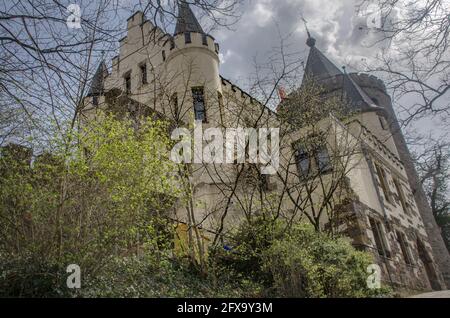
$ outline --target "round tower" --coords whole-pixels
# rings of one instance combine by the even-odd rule
[[[350,75],[372,99],[377,105],[385,109],[388,117],[391,132],[400,157],[403,163],[421,216],[432,248],[432,253],[439,270],[443,277],[442,278],[448,289],[450,286],[450,257],[432,212],[425,193],[421,184],[405,139],[403,135],[393,107],[391,99],[382,80],[374,76],[362,73],[357,74],[355,73]],[[431,283],[433,289],[438,289],[445,288],[445,286],[440,286],[440,280],[437,276]]]
[[[198,86],[205,87],[205,91],[217,91],[221,89],[219,71],[219,47],[212,36],[202,33],[189,31],[176,34],[165,42],[163,48],[164,49],[166,70],[168,75],[168,82],[171,89],[175,92],[183,92],[187,89]]]
[[[221,81],[219,73],[219,46],[211,35],[206,34],[202,29],[188,5],[184,2],[180,2],[177,24],[175,30],[174,35],[168,38],[163,45],[163,58],[165,62],[167,90],[172,94],[176,94],[178,102],[178,107],[184,106],[183,114],[189,116],[196,107],[204,107],[205,115],[204,122],[207,122],[208,116],[212,113],[211,109],[212,105],[217,104],[219,93],[221,94]],[[200,101],[200,106],[191,107],[194,98]],[[191,118],[185,118],[181,119],[186,122]],[[194,113],[194,118],[198,119]]]

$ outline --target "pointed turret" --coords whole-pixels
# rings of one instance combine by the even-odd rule
[[[305,68],[305,77],[311,78],[317,80],[321,80],[343,74],[342,73],[341,70],[337,67],[315,46],[316,40],[310,36],[308,31],[308,38],[306,44],[310,47],[310,51]]]
[[[342,90],[342,96],[345,97],[352,111],[364,111],[381,110],[382,108],[377,106],[358,84],[354,81],[350,75],[345,72],[343,72],[322,53],[316,46],[316,40],[310,36],[309,31],[308,32],[308,38],[306,43],[310,48],[310,50],[305,69],[303,81],[313,80],[327,86],[327,82],[339,83],[339,87],[335,88]]]
[[[88,96],[95,96],[100,95],[103,93],[104,89],[104,80],[108,73],[107,67],[105,62],[103,60],[99,65],[93,77],[91,82],[89,91]]]
[[[178,16],[174,34],[182,33],[187,32],[191,32],[204,33],[203,29],[197,20],[194,14],[190,8],[189,4],[182,0],[180,0],[178,4]]]

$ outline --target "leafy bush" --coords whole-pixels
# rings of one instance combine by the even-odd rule
[[[375,290],[367,288],[366,281],[368,274],[366,270],[368,265],[374,262],[369,254],[355,250],[345,238],[332,238],[327,233],[316,232],[310,224],[298,223],[289,228],[286,223],[279,221],[266,221],[258,218],[254,223],[243,225],[235,235],[234,240],[238,245],[229,252],[215,250],[217,266],[223,271],[233,271],[237,277],[250,279],[261,284],[264,288],[261,295],[280,297],[368,297],[377,296],[387,292],[386,289]]]

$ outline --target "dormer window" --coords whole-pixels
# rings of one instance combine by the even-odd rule
[[[191,43],[191,34],[190,32],[186,32],[184,33],[185,39],[185,44]]]

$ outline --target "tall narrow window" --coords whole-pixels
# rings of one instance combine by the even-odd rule
[[[308,176],[310,171],[310,161],[309,156],[304,146],[297,144],[295,147],[295,159],[298,171],[301,178],[304,177]]]
[[[389,189],[386,178],[386,174],[383,168],[376,163],[375,164],[376,172],[386,200],[387,201],[390,203],[392,203],[390,195]]]
[[[147,78],[147,67],[145,63],[140,65],[141,77],[141,84],[143,85],[148,83]]]
[[[206,112],[205,107],[204,92],[203,87],[192,88],[193,105],[194,105],[195,120],[200,120],[205,123],[206,121]]]
[[[219,44],[217,43],[215,43],[215,52],[218,53],[219,53]]]
[[[369,220],[371,228],[374,238],[376,246],[377,249],[380,256],[389,257],[389,252],[386,245],[384,236],[381,224],[380,222],[370,217],[369,216]]]
[[[330,171],[331,169],[331,164],[329,154],[326,146],[324,145],[317,150],[316,151],[315,156],[318,169],[321,173]]]
[[[92,101],[93,101],[93,105],[96,106],[98,106],[98,96],[96,95],[94,95]]]
[[[263,191],[268,191],[269,189],[269,176],[265,174],[261,174],[260,172],[259,176],[259,180],[262,192]]]
[[[166,54],[164,50],[162,52],[162,58],[164,62],[166,59]]]
[[[404,234],[398,231],[396,231],[397,240],[400,246],[405,263],[409,265],[412,264],[410,256],[408,252],[408,244]]]
[[[178,118],[179,114],[178,101],[177,93],[174,93],[171,97],[171,102],[170,100],[171,106],[173,110],[174,119],[176,120],[180,119]]]
[[[401,203],[401,205],[405,213],[408,214],[408,208],[402,186],[397,178],[394,178],[393,180],[395,185],[398,196]]]
[[[184,33],[185,37],[185,42],[186,44],[191,43],[191,34],[190,32],[186,32]]]
[[[223,120],[223,97],[221,93],[219,91],[218,93],[218,100],[219,112],[221,124],[223,125],[224,121]]]
[[[174,49],[175,48],[175,44],[174,39],[172,36],[170,39],[170,50]]]
[[[131,74],[127,74],[124,79],[125,81],[125,88],[126,94],[130,94],[131,92]]]

